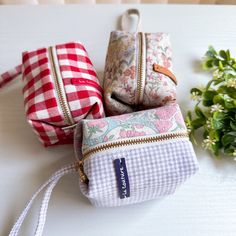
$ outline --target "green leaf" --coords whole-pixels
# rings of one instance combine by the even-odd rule
[[[218,67],[219,66],[219,62],[221,62],[217,59],[216,59],[214,60],[213,61],[213,65],[217,66]]]
[[[236,132],[232,131],[233,132],[229,132],[228,134],[235,137],[236,139]]]
[[[231,145],[231,143],[234,143],[236,138],[236,137],[232,135],[229,133],[227,134],[225,134],[222,138],[221,140],[224,147],[229,146],[227,145]]]
[[[213,90],[208,90],[203,93],[203,98],[206,100],[213,100],[214,96],[218,94],[217,91]]]
[[[212,125],[215,130],[222,130],[220,129],[224,128],[225,124],[225,119],[226,115],[224,113],[218,112],[214,112],[213,114],[212,121]]]
[[[213,67],[213,62],[215,61],[211,60],[206,60],[203,64],[203,66],[205,69],[209,69]]]
[[[230,87],[223,86],[219,87],[217,91],[218,91],[218,93],[226,94],[230,97],[236,99],[236,89],[231,87]]]
[[[220,50],[219,55],[225,60],[229,59],[228,58],[226,51],[222,50]]]
[[[228,109],[232,109],[236,108],[235,104],[233,100],[231,101],[227,101],[226,99],[225,103],[225,107]]]
[[[196,118],[198,119],[192,120],[191,124],[194,129],[197,129],[203,126],[204,124],[205,126],[205,120],[201,118]]]
[[[214,112],[213,117],[213,119],[220,120],[224,120],[226,116],[227,115],[221,112]]]
[[[205,120],[206,118],[204,114],[200,108],[198,107],[200,106],[195,106],[195,109],[194,110],[196,114],[199,118],[201,118]]]
[[[216,142],[215,145],[212,146],[212,150],[215,156],[219,156],[219,152],[221,147],[221,143],[220,142]]]
[[[219,61],[219,68],[222,72],[224,68],[223,63],[222,61]]]
[[[214,58],[217,54],[217,53],[213,46],[209,46],[209,47],[206,53],[205,54],[206,57],[210,58]]]
[[[236,122],[230,121],[230,126],[234,132],[235,130],[236,132]]]
[[[212,106],[214,104],[212,100],[208,100],[204,99],[202,102],[203,105],[207,107]]]
[[[191,111],[188,111],[187,114],[187,120],[191,121],[192,119],[192,115]]]
[[[196,88],[192,88],[190,91],[191,94],[195,92],[196,93],[199,95],[202,95],[202,91],[200,89]]]
[[[227,155],[232,155],[233,154],[235,149],[233,147],[229,146],[224,148],[224,153]]]
[[[214,85],[217,85],[223,82],[225,80],[223,79],[218,79],[213,81]]]
[[[220,121],[221,120],[216,120],[212,119],[211,123],[212,121],[212,125],[213,129],[217,130],[221,130],[224,126],[224,122]]]
[[[215,139],[217,141],[221,140],[220,139],[220,131],[218,130],[211,130],[208,135],[209,135],[211,139]]]
[[[215,95],[213,99],[214,104],[220,104],[224,106],[225,102],[224,98],[220,95],[218,94],[219,95]]]
[[[230,52],[228,49],[226,52],[228,62],[229,60],[230,62],[231,57]]]

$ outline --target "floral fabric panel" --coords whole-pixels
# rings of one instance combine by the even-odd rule
[[[149,136],[153,135],[157,135],[162,133],[186,131],[186,128],[179,106],[177,104],[165,106],[159,108],[127,114],[115,116],[94,120],[82,120],[83,130],[83,150],[84,150],[95,145],[104,143],[128,138]]]
[[[137,82],[140,76],[138,68],[139,62],[139,52],[140,48],[139,35],[136,33],[132,33],[120,31],[112,31],[108,48],[104,78],[104,97],[106,109],[108,115],[118,115],[132,112],[139,110],[148,109],[165,105],[175,101],[176,97],[176,87],[174,82],[168,77],[153,70],[153,64],[156,63],[172,71],[171,49],[169,35],[165,33],[148,33],[144,34],[146,54],[144,54],[146,65],[143,100],[139,105],[135,104],[135,97],[137,90]]]
[[[104,78],[104,89],[105,94],[104,98],[106,101],[108,113],[116,114],[125,113],[132,112],[132,108],[127,105],[135,103],[136,77],[136,58],[137,50],[136,39],[137,35],[128,32],[118,31],[113,31],[110,36],[110,40],[107,54],[105,71]]]
[[[143,105],[147,107],[162,106],[174,102],[176,98],[176,86],[174,82],[167,76],[160,73],[155,72],[152,65],[157,64],[166,68],[172,71],[172,54],[169,36],[169,34],[165,33],[145,33],[146,43],[146,80],[144,90]]]

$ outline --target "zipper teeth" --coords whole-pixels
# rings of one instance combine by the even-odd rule
[[[139,104],[141,99],[142,93],[143,87],[142,89],[143,79],[143,72],[144,74],[143,67],[143,48],[144,38],[142,32],[140,32],[138,33],[139,37],[138,36],[139,40],[139,52],[138,61],[139,65],[138,68],[138,72],[137,89],[137,104]]]
[[[59,102],[62,110],[62,112],[67,124],[69,125],[73,125],[72,121],[71,120],[71,115],[69,109],[67,105],[67,101],[62,91],[63,91],[61,87],[57,73],[55,67],[56,69],[56,67],[53,55],[53,48],[51,47],[49,47],[49,57],[51,61],[52,66],[51,67],[53,76],[55,83],[55,87],[58,97]]]
[[[157,142],[179,138],[188,138],[189,136],[187,132],[182,132],[184,133],[176,133],[164,134],[159,136],[151,137],[143,137],[133,140],[128,140],[118,141],[114,143],[103,144],[103,145],[93,148],[88,151],[84,153],[84,157],[80,160],[83,162],[86,159],[91,155],[101,151],[104,151],[108,149],[126,146],[131,145],[141,144]]]

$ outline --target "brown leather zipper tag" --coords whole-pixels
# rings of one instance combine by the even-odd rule
[[[171,71],[164,67],[157,64],[153,64],[153,70],[156,72],[163,74],[167,76],[177,85],[177,80],[175,76]]]

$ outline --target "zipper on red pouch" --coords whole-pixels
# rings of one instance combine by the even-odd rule
[[[74,128],[75,124],[76,125],[73,118],[70,110],[69,105],[67,101],[65,89],[61,75],[57,57],[56,53],[56,49],[53,47],[49,47],[48,51],[49,55],[49,58],[51,66],[52,75],[56,92],[58,103],[59,104],[62,111],[65,122],[67,126],[66,126],[61,129],[67,129]]]

